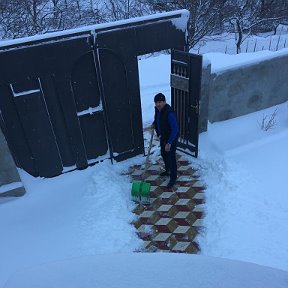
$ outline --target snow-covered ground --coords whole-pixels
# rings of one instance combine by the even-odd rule
[[[283,271],[248,263],[224,259],[201,256],[182,254],[152,253],[148,254],[140,253],[131,253],[129,254],[121,254],[89,256],[54,262],[17,272],[7,283],[6,288],[49,288],[53,287],[86,288],[96,287],[107,288],[122,288],[133,287],[144,288],[148,287],[155,288],[170,288],[174,287],[189,288],[193,287],[200,288],[235,288],[239,287],[252,288],[287,288],[288,273]]]
[[[208,201],[205,207],[207,213],[204,221],[205,231],[199,238],[202,254],[242,260],[288,270],[288,247],[286,243],[288,235],[288,227],[286,223],[288,219],[288,208],[286,204],[288,200],[288,194],[285,175],[288,169],[288,110],[288,102],[280,105],[244,116],[210,125],[207,132],[200,135],[200,156],[198,160],[192,159],[194,165],[199,167],[203,179],[207,186],[206,196]],[[212,62],[212,72],[218,73],[233,66],[246,65],[287,53],[288,49],[283,49],[277,52],[265,51],[235,55],[228,55],[220,53],[208,53],[203,57]],[[169,79],[169,74],[163,75],[158,67],[166,65],[165,70],[169,70],[169,56],[163,55],[153,62],[153,58],[146,59],[140,66],[140,72],[144,75],[150,71],[154,71],[155,75],[151,75],[151,80],[143,79],[142,103],[152,110],[151,92],[156,93],[160,87],[165,91],[165,79]],[[276,108],[275,126],[267,131],[261,130],[262,118],[266,115],[270,118]],[[151,122],[151,112],[144,110],[143,117],[144,124]],[[164,62],[160,66],[160,61]],[[157,86],[157,81],[161,85]]]
[[[199,161],[200,171],[207,185],[206,195],[207,199],[206,210],[206,216],[204,220],[205,231],[199,239],[203,255],[210,255],[247,261],[288,270],[288,248],[287,244],[288,230],[288,206],[287,174],[288,166],[288,102],[278,106],[275,128],[265,131],[260,129],[263,113],[270,116],[274,112],[275,107],[220,123],[211,124],[208,131],[200,136],[201,157]]]
[[[119,274],[113,283],[109,282],[109,277],[116,277],[118,267],[112,266],[113,258],[112,254],[129,253],[114,262],[127,269],[137,262],[130,254],[141,246],[141,241],[136,237],[134,227],[129,224],[134,218],[132,212],[133,204],[129,198],[131,186],[128,176],[122,175],[130,165],[142,162],[144,157],[139,156],[112,166],[108,160],[82,171],[76,171],[51,179],[34,178],[20,171],[27,193],[24,197],[15,199],[0,199],[0,287],[5,287],[5,283],[9,279],[7,287],[19,287],[19,282],[26,275],[36,281],[42,275],[48,286],[44,263],[55,262],[55,272],[65,268],[54,261],[64,261],[71,264],[71,271],[79,270],[75,262],[80,263],[82,259],[67,261],[72,258],[103,254],[97,267],[102,264],[113,268],[111,273],[103,274],[101,278],[107,285],[98,287],[130,287],[126,277]],[[288,194],[286,182],[288,161],[288,103],[278,106],[275,128],[264,132],[259,128],[264,114],[270,115],[276,107],[234,119],[209,125],[208,132],[200,134],[200,155],[198,160],[191,159],[194,166],[198,167],[204,181],[207,185],[204,224],[205,229],[199,238],[202,254],[252,262],[288,271],[288,249],[287,245],[288,231]],[[141,81],[141,94],[143,121],[144,125],[151,124],[153,115],[153,97],[156,92],[162,92],[169,96],[169,55],[139,61]],[[191,261],[189,271],[195,271],[195,278],[202,279],[209,269],[209,262],[214,264],[214,258],[203,260],[207,264],[193,262],[194,256],[176,256],[172,254],[166,256],[162,255],[140,259],[145,265],[154,265],[152,261],[167,263],[167,273],[183,268],[180,264],[185,260]],[[262,270],[262,276],[247,264],[239,265],[230,278],[228,287],[236,287],[230,283],[231,279],[238,281],[240,287],[246,286],[234,277],[239,271],[239,279],[244,275],[257,274],[255,282],[259,283],[249,287],[272,287],[272,279],[278,279],[273,287],[288,287],[287,275],[280,272]],[[208,56],[211,62],[226,65],[233,61],[233,66],[238,60],[246,63],[253,62],[257,54],[246,54],[246,59],[239,55],[232,56],[216,54]],[[214,286],[202,285],[204,280],[197,287],[226,287],[214,285],[225,276],[218,277],[211,269],[210,278]],[[169,286],[170,277],[164,280],[161,276],[153,287]],[[159,275],[161,268],[155,272],[156,267],[147,278],[154,274],[154,280]],[[207,268],[197,274],[197,265]],[[183,281],[189,280],[194,283],[195,279],[183,277]],[[168,265],[169,261],[175,261],[175,265]],[[236,267],[228,263],[225,268]],[[142,276],[138,274],[134,276],[136,280]],[[39,270],[32,268],[40,265]],[[185,282],[182,287],[189,287]]]

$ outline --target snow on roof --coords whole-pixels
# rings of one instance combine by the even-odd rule
[[[212,63],[211,70],[212,73],[221,74],[227,70],[234,69],[238,69],[241,65],[241,67],[262,62],[270,59],[284,56],[288,56],[288,48],[285,48],[278,51],[261,51],[250,53],[243,53],[235,55],[232,55],[220,53],[208,53],[204,54],[204,59],[205,63],[209,61]]]

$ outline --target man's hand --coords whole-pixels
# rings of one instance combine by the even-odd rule
[[[166,152],[170,152],[171,144],[167,143],[165,146],[165,150]]]

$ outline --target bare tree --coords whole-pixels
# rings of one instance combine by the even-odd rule
[[[276,125],[276,116],[278,112],[278,107],[276,107],[276,108],[272,114],[270,116],[266,114],[263,114],[262,120],[261,123],[261,130],[266,131],[267,131],[274,128]]]
[[[40,32],[45,31],[46,23],[46,17],[48,16],[46,8],[49,0],[13,0],[9,1],[2,1],[1,18],[1,24],[4,37],[15,38],[21,36],[27,36],[36,34]]]
[[[236,45],[237,53],[241,53],[241,45],[249,35],[259,31],[259,27],[263,26],[266,23],[276,23],[283,19],[284,15],[280,15],[275,13],[272,13],[273,9],[274,0],[267,1],[263,0],[229,0],[225,2],[223,9],[225,16],[227,22],[233,27],[232,30],[235,34],[235,41]]]
[[[149,14],[150,10],[148,9],[147,0],[105,0],[105,7],[106,11],[109,21],[113,21],[118,20],[141,16]]]
[[[221,16],[221,9],[225,1],[221,0],[196,0],[192,1],[186,0],[179,1],[163,0],[148,0],[148,4],[156,11],[169,11],[177,9],[187,9],[190,13],[190,17],[188,27],[188,34],[189,48],[193,47],[205,36],[213,34],[215,31],[219,30],[219,27],[222,26],[223,20]]]
[[[103,7],[102,0],[22,0],[0,0],[0,31],[2,38],[14,38],[33,35],[46,32],[73,28],[79,26],[105,22],[106,20]]]
[[[189,0],[85,0],[0,0],[0,38],[13,38],[27,36],[50,31],[61,30],[86,25],[131,18],[151,14],[156,12],[169,11],[179,9],[187,9],[190,13],[190,19],[188,25],[188,39],[190,48],[196,45],[203,37],[217,33],[221,33],[225,29],[235,33],[237,52],[241,52],[241,45],[247,36],[252,33],[273,27],[276,29],[277,25],[286,19],[288,22],[288,0]]]

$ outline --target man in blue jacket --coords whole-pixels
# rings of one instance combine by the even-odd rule
[[[170,180],[168,184],[168,187],[172,188],[176,182],[177,176],[176,147],[179,133],[176,115],[171,106],[166,103],[166,99],[164,94],[159,93],[154,96],[155,108],[155,113],[153,125],[160,140],[161,153],[165,166],[165,171],[160,174],[162,176],[170,176]]]

